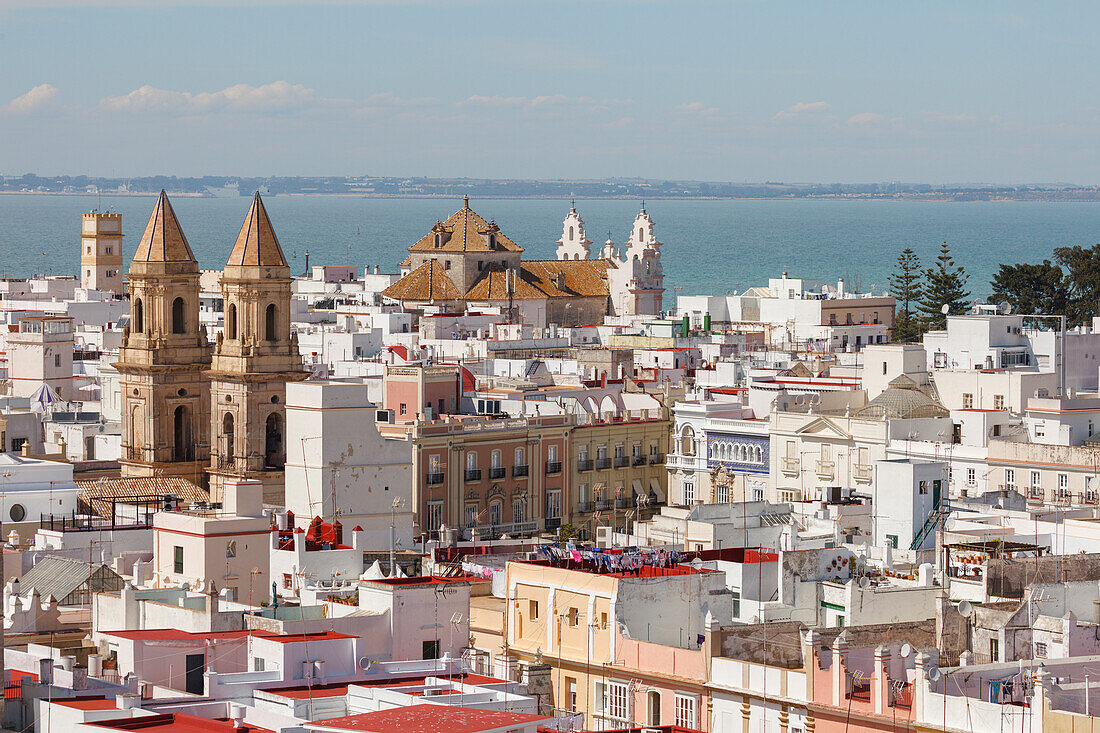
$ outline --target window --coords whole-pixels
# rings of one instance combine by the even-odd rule
[[[399,414],[403,416],[407,414],[407,404],[405,403],[400,403],[399,410]]]
[[[428,515],[427,531],[432,532],[438,531],[443,523],[443,500],[434,500],[428,502],[428,508],[427,517]]]
[[[558,462],[558,446],[554,444],[547,445],[547,460],[550,462]]]
[[[694,484],[694,480],[686,480],[682,482],[683,503],[686,505],[694,504],[695,499]]]
[[[501,465],[501,450],[493,450],[491,453],[491,460],[490,464],[492,468],[499,468]]]
[[[61,359],[59,354],[56,354],[54,360],[55,367],[58,368],[61,366]]]
[[[521,498],[515,498],[512,503],[512,519],[513,523],[522,523],[526,521],[525,500]]]
[[[439,657],[440,644],[439,640],[427,640],[422,642],[422,659],[438,659]]]
[[[898,546],[898,536],[896,535],[886,534],[887,541],[895,550]]]
[[[186,332],[185,323],[185,304],[182,297],[178,297],[173,300],[172,307],[172,332],[175,334],[182,334]]]
[[[996,410],[1005,410],[1005,400],[1004,395],[995,394],[993,398],[993,408]]]
[[[467,470],[476,470],[477,466],[477,454],[472,451],[466,453],[466,466]]]
[[[269,304],[265,310],[265,337],[267,341],[273,341],[277,340],[276,316],[276,308],[274,304]]]
[[[1033,489],[1037,489],[1041,488],[1041,475],[1039,471],[1032,471],[1030,475],[1030,484]]]
[[[973,393],[962,393],[962,401],[963,409],[973,409]]]
[[[1008,469],[1006,468],[1004,472],[1004,480],[1005,488],[1011,490],[1015,489],[1015,474],[1014,469]]]
[[[478,504],[468,504],[465,508],[465,525],[468,529],[476,526],[478,517]]]
[[[991,638],[989,644],[990,654],[990,658],[992,662],[996,662],[1000,661],[999,656],[999,639],[995,638]]]
[[[579,609],[575,607],[571,607],[568,612],[567,617],[569,627],[574,628],[579,627]]]
[[[976,469],[972,468],[968,468],[966,474],[966,482],[968,486],[976,486]]]
[[[258,657],[253,657],[253,671],[260,672],[265,671],[265,659]]]
[[[571,712],[576,712],[577,706],[577,679],[568,676],[566,679],[567,684],[568,696],[567,702],[568,708]]]
[[[1047,658],[1047,644],[1042,642],[1035,642],[1034,647],[1034,658]]]
[[[547,491],[546,498],[546,511],[545,515],[547,520],[555,520],[561,518],[561,489],[552,489]]]
[[[143,303],[140,298],[135,301],[133,308],[133,315],[134,331],[138,333],[144,333],[143,312]]]
[[[444,269],[446,270],[450,270],[451,268],[451,261],[449,260],[445,260],[444,263]]]
[[[1035,429],[1034,429],[1036,437],[1045,437],[1045,423],[1041,421],[1035,423]]]
[[[538,601],[532,600],[529,603],[529,621],[537,621],[539,618],[539,606]]]
[[[525,453],[523,448],[516,448],[514,452],[514,466],[525,466]]]
[[[174,563],[173,572],[176,574],[182,574],[184,571],[184,563],[183,546],[174,546]]]
[[[682,434],[681,443],[681,453],[685,456],[695,456],[695,450],[694,431],[690,426],[686,426]]]
[[[293,585],[293,581],[291,573],[282,573],[283,587],[285,589],[292,589]]]
[[[607,682],[605,691],[604,708],[606,717],[618,720],[628,720],[629,716],[629,708],[628,687],[625,683],[611,682]]]
[[[918,486],[918,493],[925,496],[928,492],[928,480],[920,480]]]
[[[694,697],[677,694],[675,700],[675,725],[680,727],[695,728],[695,716],[696,702]]]
[[[729,484],[724,481],[719,481],[716,486],[716,503],[725,504],[730,502],[730,497]]]

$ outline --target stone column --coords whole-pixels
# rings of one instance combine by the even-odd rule
[[[879,645],[874,652],[874,667],[872,683],[873,704],[875,713],[882,714],[889,706],[889,680],[890,650],[884,645]]]

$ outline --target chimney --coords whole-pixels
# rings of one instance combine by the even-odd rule
[[[140,695],[132,693],[125,693],[116,695],[116,707],[120,710],[127,710],[140,709],[141,705],[141,699]]]

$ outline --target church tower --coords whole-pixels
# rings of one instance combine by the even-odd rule
[[[123,295],[124,290],[122,271],[123,260],[122,249],[122,231],[121,214],[93,212],[83,215],[81,238],[81,287]]]
[[[557,260],[580,260],[589,259],[592,242],[586,238],[583,220],[580,217],[575,208],[575,202],[572,202],[570,211],[565,218],[563,224],[563,237],[557,241]]]
[[[206,479],[204,469],[210,451],[207,436],[209,393],[205,372],[210,366],[210,348],[204,327],[199,324],[199,267],[166,195],[162,189],[127,274],[131,310],[129,323],[124,329],[118,364],[122,402],[122,475],[131,477],[180,476],[204,487]]]
[[[626,267],[632,272],[627,286],[631,296],[627,311],[630,315],[658,315],[661,311],[664,288],[660,249],[663,244],[655,238],[654,223],[646,210],[643,201],[640,213],[636,217],[632,225],[631,235],[626,244]]]
[[[216,343],[211,367],[210,410],[211,431],[210,490],[212,500],[221,501],[223,484],[230,479],[255,479],[263,482],[265,502],[282,503],[283,494],[285,451],[285,383],[306,379],[296,341],[290,332],[291,273],[259,194],[256,193],[222,275],[221,286],[224,305],[224,328]]]

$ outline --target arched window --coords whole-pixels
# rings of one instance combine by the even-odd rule
[[[229,307],[226,318],[226,328],[228,339],[237,339],[237,309],[235,304],[231,304]]]
[[[193,448],[191,436],[191,420],[190,411],[186,405],[180,405],[175,408],[173,416],[173,461],[190,461],[193,457]]]
[[[755,450],[755,459],[757,463],[763,463],[762,451],[762,447],[757,446]]]
[[[493,450],[491,453],[491,468],[499,468],[501,465],[501,455],[502,455],[500,450]]]
[[[568,239],[573,241],[574,237],[574,227],[570,226],[568,232],[569,230]]]
[[[265,467],[272,468],[281,468],[283,464],[282,453],[282,421],[280,413],[271,413],[266,420],[265,433]]]
[[[183,297],[176,297],[172,304],[172,333],[177,334],[182,334],[186,332],[185,323],[185,303]]]
[[[524,449],[521,447],[517,447],[514,452],[514,466],[525,466],[525,460]]]
[[[682,432],[681,446],[682,445],[681,451],[684,456],[695,456],[695,450],[694,429],[687,425]]]
[[[638,230],[638,240],[643,242],[644,238],[644,230],[640,227]]]
[[[222,431],[222,437],[224,449],[223,454],[223,458],[232,462],[234,455],[234,419],[232,413],[226,412],[223,418]]]
[[[661,696],[659,691],[652,690],[647,693],[647,709],[649,723],[648,724],[652,726],[661,726]]]
[[[133,331],[137,333],[144,333],[143,302],[140,298],[134,301],[133,316]]]
[[[271,341],[277,340],[276,329],[276,308],[274,304],[269,304],[266,309],[265,314],[265,334],[266,340]]]

